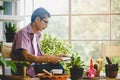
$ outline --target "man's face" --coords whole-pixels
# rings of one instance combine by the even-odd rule
[[[39,17],[37,17],[36,24],[36,28],[38,31],[42,31],[43,30],[47,27],[48,21],[48,17],[46,17],[43,19],[42,19]]]

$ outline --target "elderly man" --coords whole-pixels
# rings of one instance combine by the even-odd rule
[[[29,76],[33,76],[38,73],[41,73],[43,69],[45,69],[49,71],[53,69],[62,69],[64,71],[63,67],[62,66],[59,62],[61,61],[60,56],[48,55],[44,55],[46,54],[41,53],[39,42],[40,42],[39,40],[41,36],[41,33],[40,32],[46,28],[47,28],[48,21],[50,17],[50,15],[48,11],[43,8],[37,8],[32,14],[31,19],[31,23],[29,24],[25,27],[19,30],[16,34],[14,38],[12,49],[11,56],[12,60],[22,60],[31,62],[32,67],[27,69],[27,73]],[[42,64],[43,63],[45,64]]]

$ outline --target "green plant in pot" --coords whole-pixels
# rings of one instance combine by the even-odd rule
[[[84,62],[83,62],[78,54],[79,53],[75,53],[73,54],[72,54],[70,66],[71,66],[70,70],[71,78],[73,80],[80,80],[81,79],[83,75],[84,70],[83,66],[84,68]]]
[[[4,6],[0,6],[0,10],[5,10],[5,7]]]
[[[105,68],[106,76],[112,78],[116,78],[117,77],[119,68],[118,63],[114,64],[113,64],[109,58],[110,57],[106,57],[106,59],[108,63],[108,64],[105,65]]]
[[[0,14],[2,15],[5,10],[5,7],[4,6],[0,6]]]
[[[72,49],[71,45],[67,44],[66,41],[62,40],[61,40],[57,37],[54,36],[50,34],[46,34],[46,32],[41,39],[40,42],[40,47],[42,52],[46,54],[54,55],[63,54],[69,56],[72,54]],[[68,61],[64,62],[61,62],[61,63],[65,69],[66,73],[69,73],[69,68],[67,64],[68,63],[70,62]]]
[[[12,42],[15,34],[16,34],[17,29],[16,24],[12,24],[11,22],[6,23],[8,22],[5,22],[5,32],[4,30],[6,37],[6,41],[8,42]]]

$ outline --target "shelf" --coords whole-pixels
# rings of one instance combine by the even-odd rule
[[[24,20],[24,17],[20,16],[8,15],[0,15],[0,21],[6,22],[7,21],[20,21]]]
[[[18,0],[0,0],[0,1],[4,1],[11,2],[20,1]]]

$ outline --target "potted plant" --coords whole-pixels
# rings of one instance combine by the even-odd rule
[[[78,80],[82,78],[84,70],[83,65],[84,67],[84,63],[85,62],[81,61],[81,59],[78,54],[77,52],[76,54],[72,54],[71,61],[70,66],[71,64],[70,72],[71,76],[71,80]]]
[[[62,54],[67,55],[71,54],[72,50],[72,47],[63,40],[61,40],[57,37],[52,37],[54,36],[50,34],[46,34],[46,33],[42,36],[44,37],[40,40],[40,44],[41,48],[40,46],[42,52],[48,54],[52,55],[50,54],[55,55]]]
[[[106,57],[107,63],[109,63],[105,65],[105,70],[106,76],[112,78],[116,78],[117,77],[119,68],[118,63],[114,64],[112,62],[109,58],[110,57]]]
[[[4,6],[0,6],[0,14],[3,14],[3,12],[5,9],[5,7]]]
[[[8,22],[5,22],[5,32],[4,30],[6,37],[6,41],[8,42],[12,42],[15,34],[16,34],[17,29],[16,24],[12,24],[11,22],[6,23]]]
[[[0,10],[5,10],[5,7],[4,6],[0,6]]]
[[[72,48],[71,45],[67,44],[66,41],[62,40],[61,41],[58,37],[52,36],[54,35],[44,33],[44,34],[40,41],[40,47],[42,52],[46,54],[54,55],[63,54],[69,56],[71,55],[73,51],[72,52]],[[70,61],[65,61],[67,62],[61,62],[61,63],[63,66],[65,70],[66,75],[68,72],[69,74],[69,64],[68,66],[69,62]]]

